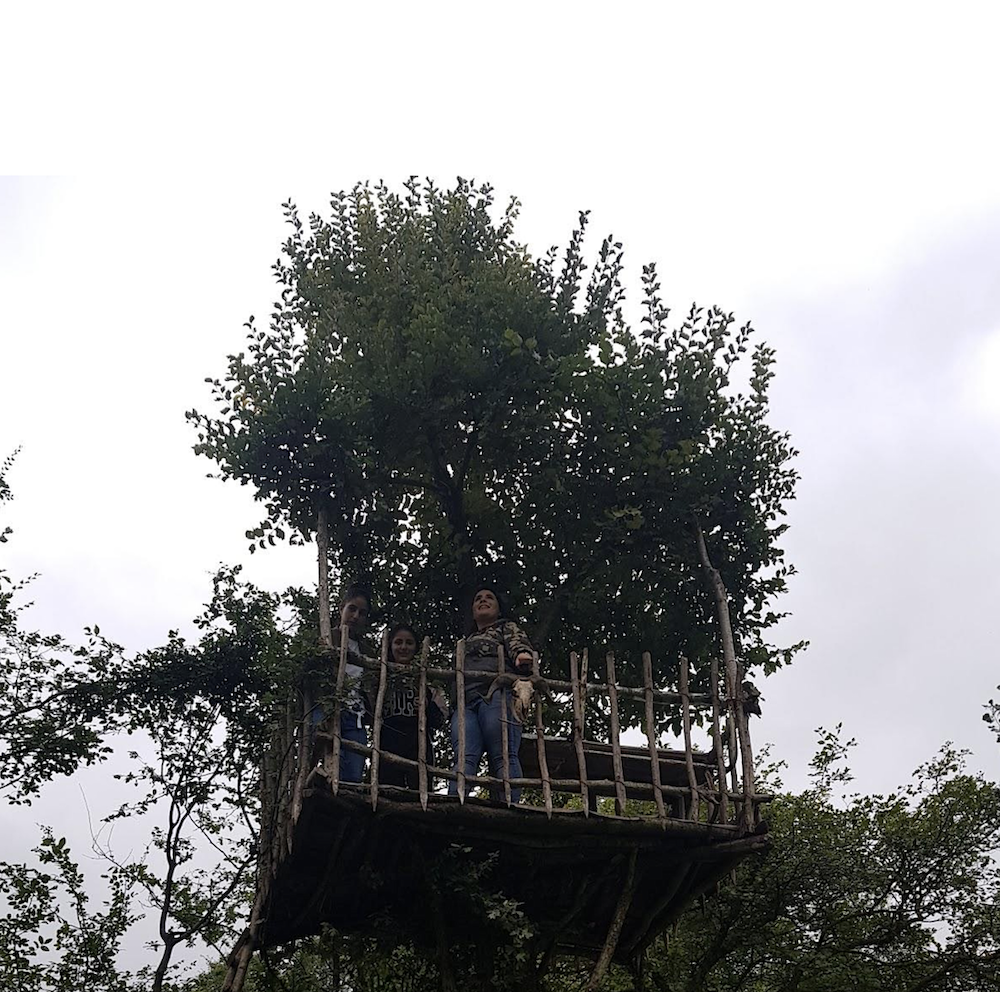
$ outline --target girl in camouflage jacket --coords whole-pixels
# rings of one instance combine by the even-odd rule
[[[466,636],[465,659],[465,691],[463,700],[457,700],[451,719],[451,738],[457,772],[462,761],[466,776],[477,775],[483,754],[487,754],[490,776],[501,778],[503,761],[502,724],[503,701],[505,702],[508,724],[508,761],[510,778],[521,777],[522,771],[518,755],[522,726],[515,718],[510,689],[498,689],[487,699],[490,686],[498,674],[499,648],[503,647],[505,672],[524,676],[531,675],[533,649],[527,637],[514,622],[503,617],[500,597],[490,586],[481,586],[475,593],[472,606],[474,629]],[[458,706],[465,707],[465,756],[458,755]],[[491,798],[502,802],[503,796],[501,789],[491,788]],[[521,789],[511,790],[512,802],[518,802]],[[457,783],[450,782],[449,792],[457,795]]]

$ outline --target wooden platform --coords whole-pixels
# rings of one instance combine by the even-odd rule
[[[389,663],[387,638],[379,659],[351,657],[378,680],[370,745],[342,739],[337,731],[348,656],[342,649],[332,686],[332,712],[318,732],[314,723],[314,686],[304,681],[275,709],[272,740],[261,761],[261,825],[256,893],[248,924],[229,957],[223,992],[240,992],[253,952],[332,929],[409,942],[434,952],[444,981],[451,969],[449,948],[462,947],[490,968],[520,940],[534,983],[560,952],[594,961],[587,987],[595,990],[612,959],[636,964],[646,946],[699,895],[710,890],[744,858],[769,846],[759,810],[770,797],[755,793],[748,724],[743,707],[739,666],[731,652],[725,655],[725,694],[717,661],[711,660],[708,693],[691,694],[689,662],[680,656],[676,686],[642,654],[642,687],[616,683],[613,651],[604,656],[605,681],[588,681],[588,652],[569,654],[569,682],[531,676],[533,704],[520,745],[522,776],[511,776],[509,767],[471,778],[418,754],[415,760],[404,759],[382,747],[380,722],[389,674],[414,681],[420,741],[427,722],[428,678],[463,683],[464,643],[456,645],[454,667],[431,668],[427,638],[413,666]],[[646,747],[622,745],[619,697],[642,701]],[[462,782],[495,795],[523,788],[524,803],[509,807],[473,797],[461,802],[433,789]],[[659,750],[657,706],[679,712],[684,750]],[[334,792],[343,748],[362,756],[374,785],[342,784]],[[586,702],[596,697],[606,700],[606,717],[596,732],[607,744],[585,738]],[[380,772],[388,764],[410,768],[421,792],[387,787]],[[711,735],[712,754],[695,752],[690,733],[697,715]],[[460,754],[465,709],[456,711]],[[546,735],[546,720],[556,722],[558,733]],[[498,679],[509,676],[499,656]],[[562,705],[554,705],[552,693],[563,694]],[[569,794],[576,809],[561,808]],[[565,737],[572,706],[571,738]],[[501,713],[511,702],[501,694]]]
[[[382,786],[374,812],[367,787],[342,785],[335,797],[324,778],[314,776],[304,795],[288,856],[278,865],[263,912],[261,943],[273,945],[318,932],[324,924],[345,932],[384,932],[387,925],[399,929],[420,945],[433,946],[443,931],[450,941],[475,940],[478,921],[462,891],[461,878],[485,867],[484,887],[518,903],[542,939],[574,954],[595,954],[603,947],[630,871],[635,883],[615,952],[616,959],[629,960],[696,896],[709,889],[749,853],[767,847],[766,833],[741,837],[736,826],[712,825],[680,819],[651,820],[556,809],[550,821],[542,810],[528,806],[508,808],[483,801],[432,794],[424,811],[414,793]]]

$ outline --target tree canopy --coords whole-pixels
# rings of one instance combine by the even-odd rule
[[[585,255],[586,212],[558,262],[556,248],[534,257],[515,237],[518,200],[498,208],[491,187],[460,180],[451,190],[410,179],[402,192],[367,184],[333,195],[329,216],[302,219],[292,202],[284,204],[291,232],[275,270],[282,291],[266,330],[249,320],[247,350],[230,357],[226,374],[212,381],[215,413],[187,413],[199,433],[196,450],[217,462],[221,476],[252,485],[267,511],[258,529],[247,533],[256,546],[311,539],[321,509],[332,521],[331,562],[342,578],[370,581],[385,618],[407,617],[441,643],[452,643],[460,631],[463,600],[477,580],[490,579],[509,589],[540,646],[557,662],[572,648],[613,644],[629,657],[646,648],[658,657],[684,650],[696,664],[712,650],[711,616],[691,529],[698,521],[732,597],[734,624],[744,663],[771,671],[790,655],[765,643],[789,569],[781,549],[782,515],[796,480],[789,437],[769,426],[767,394],[775,355],[764,343],[748,351],[752,330],[720,309],[693,307],[682,320],[671,322],[654,265],[643,268],[640,324],[628,321],[622,245],[606,237],[590,262]]]

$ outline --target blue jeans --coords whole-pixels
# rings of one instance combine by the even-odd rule
[[[347,710],[342,710],[340,718],[341,739],[342,743],[339,759],[339,782],[361,782],[363,778],[365,755],[343,747],[343,741],[349,740],[362,745],[367,745],[367,734],[364,726],[358,726],[358,713]],[[314,732],[326,717],[322,707],[317,704],[311,709],[310,718]]]
[[[357,726],[357,716],[353,713],[341,713],[341,734],[342,744],[339,759],[339,773],[341,782],[361,782],[363,778],[365,755],[343,747],[343,741],[352,741],[362,745],[367,745],[367,736],[365,728]]]
[[[480,697],[471,704],[465,706],[465,744],[464,771],[467,776],[477,775],[483,754],[487,755],[490,776],[497,778],[502,778],[503,758],[501,715],[501,695],[506,698],[508,729],[508,751],[509,773],[511,778],[521,778],[522,770],[518,755],[522,732],[522,726],[513,719],[511,693],[507,690],[495,692],[489,702]],[[451,718],[451,741],[456,760],[455,771],[459,771],[458,738],[458,712],[457,707]],[[490,787],[490,798],[496,801],[504,801],[503,787]],[[521,788],[511,788],[512,803],[518,802],[521,794]],[[457,782],[451,781],[449,785],[449,794],[458,795]]]

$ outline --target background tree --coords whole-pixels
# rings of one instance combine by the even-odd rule
[[[844,762],[849,746],[836,733],[824,734],[813,767],[814,787],[798,795],[782,795],[769,813],[773,849],[765,856],[749,860],[737,870],[735,884],[723,885],[717,897],[683,915],[670,939],[668,950],[656,949],[649,962],[650,987],[675,992],[748,989],[754,992],[836,992],[847,988],[877,992],[985,992],[1000,987],[1000,874],[996,859],[1000,844],[1000,787],[964,771],[963,756],[946,745],[935,759],[917,769],[911,782],[888,796],[851,796],[840,802],[835,793],[851,778]]]
[[[156,867],[146,858],[136,876],[155,915],[157,939],[151,943],[160,956],[147,975],[151,992],[173,988],[174,952],[180,947],[208,945],[221,956],[235,940],[246,915],[246,900],[252,898],[253,874],[263,806],[259,792],[259,762],[269,745],[277,701],[285,701],[298,683],[303,663],[295,654],[297,642],[286,627],[300,625],[289,617],[297,594],[271,595],[239,580],[239,568],[221,570],[214,578],[212,599],[195,624],[202,630],[198,641],[191,645],[173,631],[166,645],[141,655],[130,683],[129,730],[142,732],[151,744],[152,760],[132,751],[133,769],[120,778],[136,786],[138,795],[104,820],[110,823],[128,817],[153,815],[151,848],[158,858]],[[104,854],[114,864],[114,852]]]
[[[780,792],[769,813],[772,850],[745,861],[713,897],[691,907],[647,952],[642,987],[634,973],[616,965],[600,986],[606,992],[646,989],[662,992],[902,992],[989,992],[1000,988],[1000,867],[1000,785],[965,771],[962,755],[948,745],[914,773],[913,780],[887,796],[842,795],[851,778],[846,759],[853,742],[843,742],[839,730],[821,734],[810,788],[798,794]],[[327,934],[257,962],[247,988],[253,991],[278,989],[371,992],[422,992],[443,987],[433,953],[413,948],[387,930],[384,940]],[[451,957],[458,987],[534,987],[549,992],[576,992],[589,974],[589,962],[560,957],[534,986],[522,959],[494,972],[491,986],[471,948],[454,948]],[[530,930],[520,934],[516,907],[492,907],[519,938],[510,940],[507,953],[530,953]],[[221,988],[221,972],[204,974],[199,992]],[[772,768],[771,784],[781,790]]]
[[[0,893],[6,914],[0,919],[0,989],[4,992],[54,992],[58,989],[87,989],[96,992],[128,992],[133,977],[117,968],[117,958],[126,932],[138,918],[134,898],[137,874],[132,866],[114,866],[101,877],[109,891],[102,909],[92,910],[88,885],[64,838],[56,837],[49,828],[43,828],[34,864],[0,863]]]
[[[87,879],[63,839],[44,827],[34,861],[0,864],[0,894],[6,913],[0,921],[0,989],[50,991],[68,988],[164,992],[181,988],[176,950],[208,945],[221,957],[243,922],[260,826],[257,764],[269,741],[274,705],[296,687],[303,667],[296,640],[286,628],[302,626],[295,616],[297,594],[268,595],[239,580],[239,568],[222,570],[215,578],[212,600],[196,622],[202,634],[193,645],[173,632],[164,646],[128,659],[114,652],[115,664],[105,670],[99,631],[90,631],[90,648],[42,654],[38,646],[62,641],[20,635],[16,608],[7,600],[5,665],[13,690],[0,732],[10,802],[26,802],[54,778],[117,750],[116,776],[137,787],[136,798],[104,818],[106,825],[135,817],[149,832],[148,849],[123,857],[95,837],[93,850],[106,864],[101,884],[108,892],[104,907],[95,911],[89,904],[94,878]],[[155,926],[153,963],[132,976],[118,969],[115,960],[127,930],[142,931],[144,916]],[[130,752],[116,746],[115,734],[130,733]],[[91,717],[81,728],[72,722],[83,714]]]
[[[115,685],[125,664],[121,648],[102,635],[98,626],[85,629],[86,644],[76,646],[58,635],[24,629],[22,613],[30,605],[22,600],[31,578],[16,578],[0,566],[0,796],[13,803],[28,802],[48,780],[57,775],[67,775],[84,765],[102,760],[109,752],[105,737],[120,724],[122,709],[116,698]],[[8,479],[17,451],[0,463],[0,507],[14,498]],[[6,544],[13,530],[0,521],[0,545]]]
[[[218,462],[221,476],[254,486],[267,511],[259,528],[247,534],[261,547],[280,539],[308,541],[322,516],[331,522],[331,561],[341,576],[370,578],[387,615],[409,615],[442,644],[455,640],[464,598],[476,580],[489,577],[515,592],[516,606],[556,664],[574,647],[614,643],[633,664],[640,646],[662,659],[683,649],[698,666],[713,645],[711,614],[691,530],[698,519],[733,599],[734,626],[745,662],[772,670],[790,655],[764,643],[788,572],[780,547],[781,515],[795,484],[788,438],[767,425],[767,394],[774,354],[758,344],[745,372],[737,368],[752,333],[719,309],[695,309],[671,327],[654,267],[643,269],[642,325],[634,330],[625,318],[622,247],[605,238],[584,280],[584,213],[558,267],[555,248],[536,259],[513,237],[519,203],[496,209],[491,188],[460,180],[451,191],[410,180],[401,196],[381,184],[334,195],[329,216],[301,219],[293,204],[284,205],[291,232],[275,270],[282,290],[267,331],[248,323],[248,351],[230,357],[226,376],[212,381],[216,414],[188,413],[199,434],[196,450]]]

